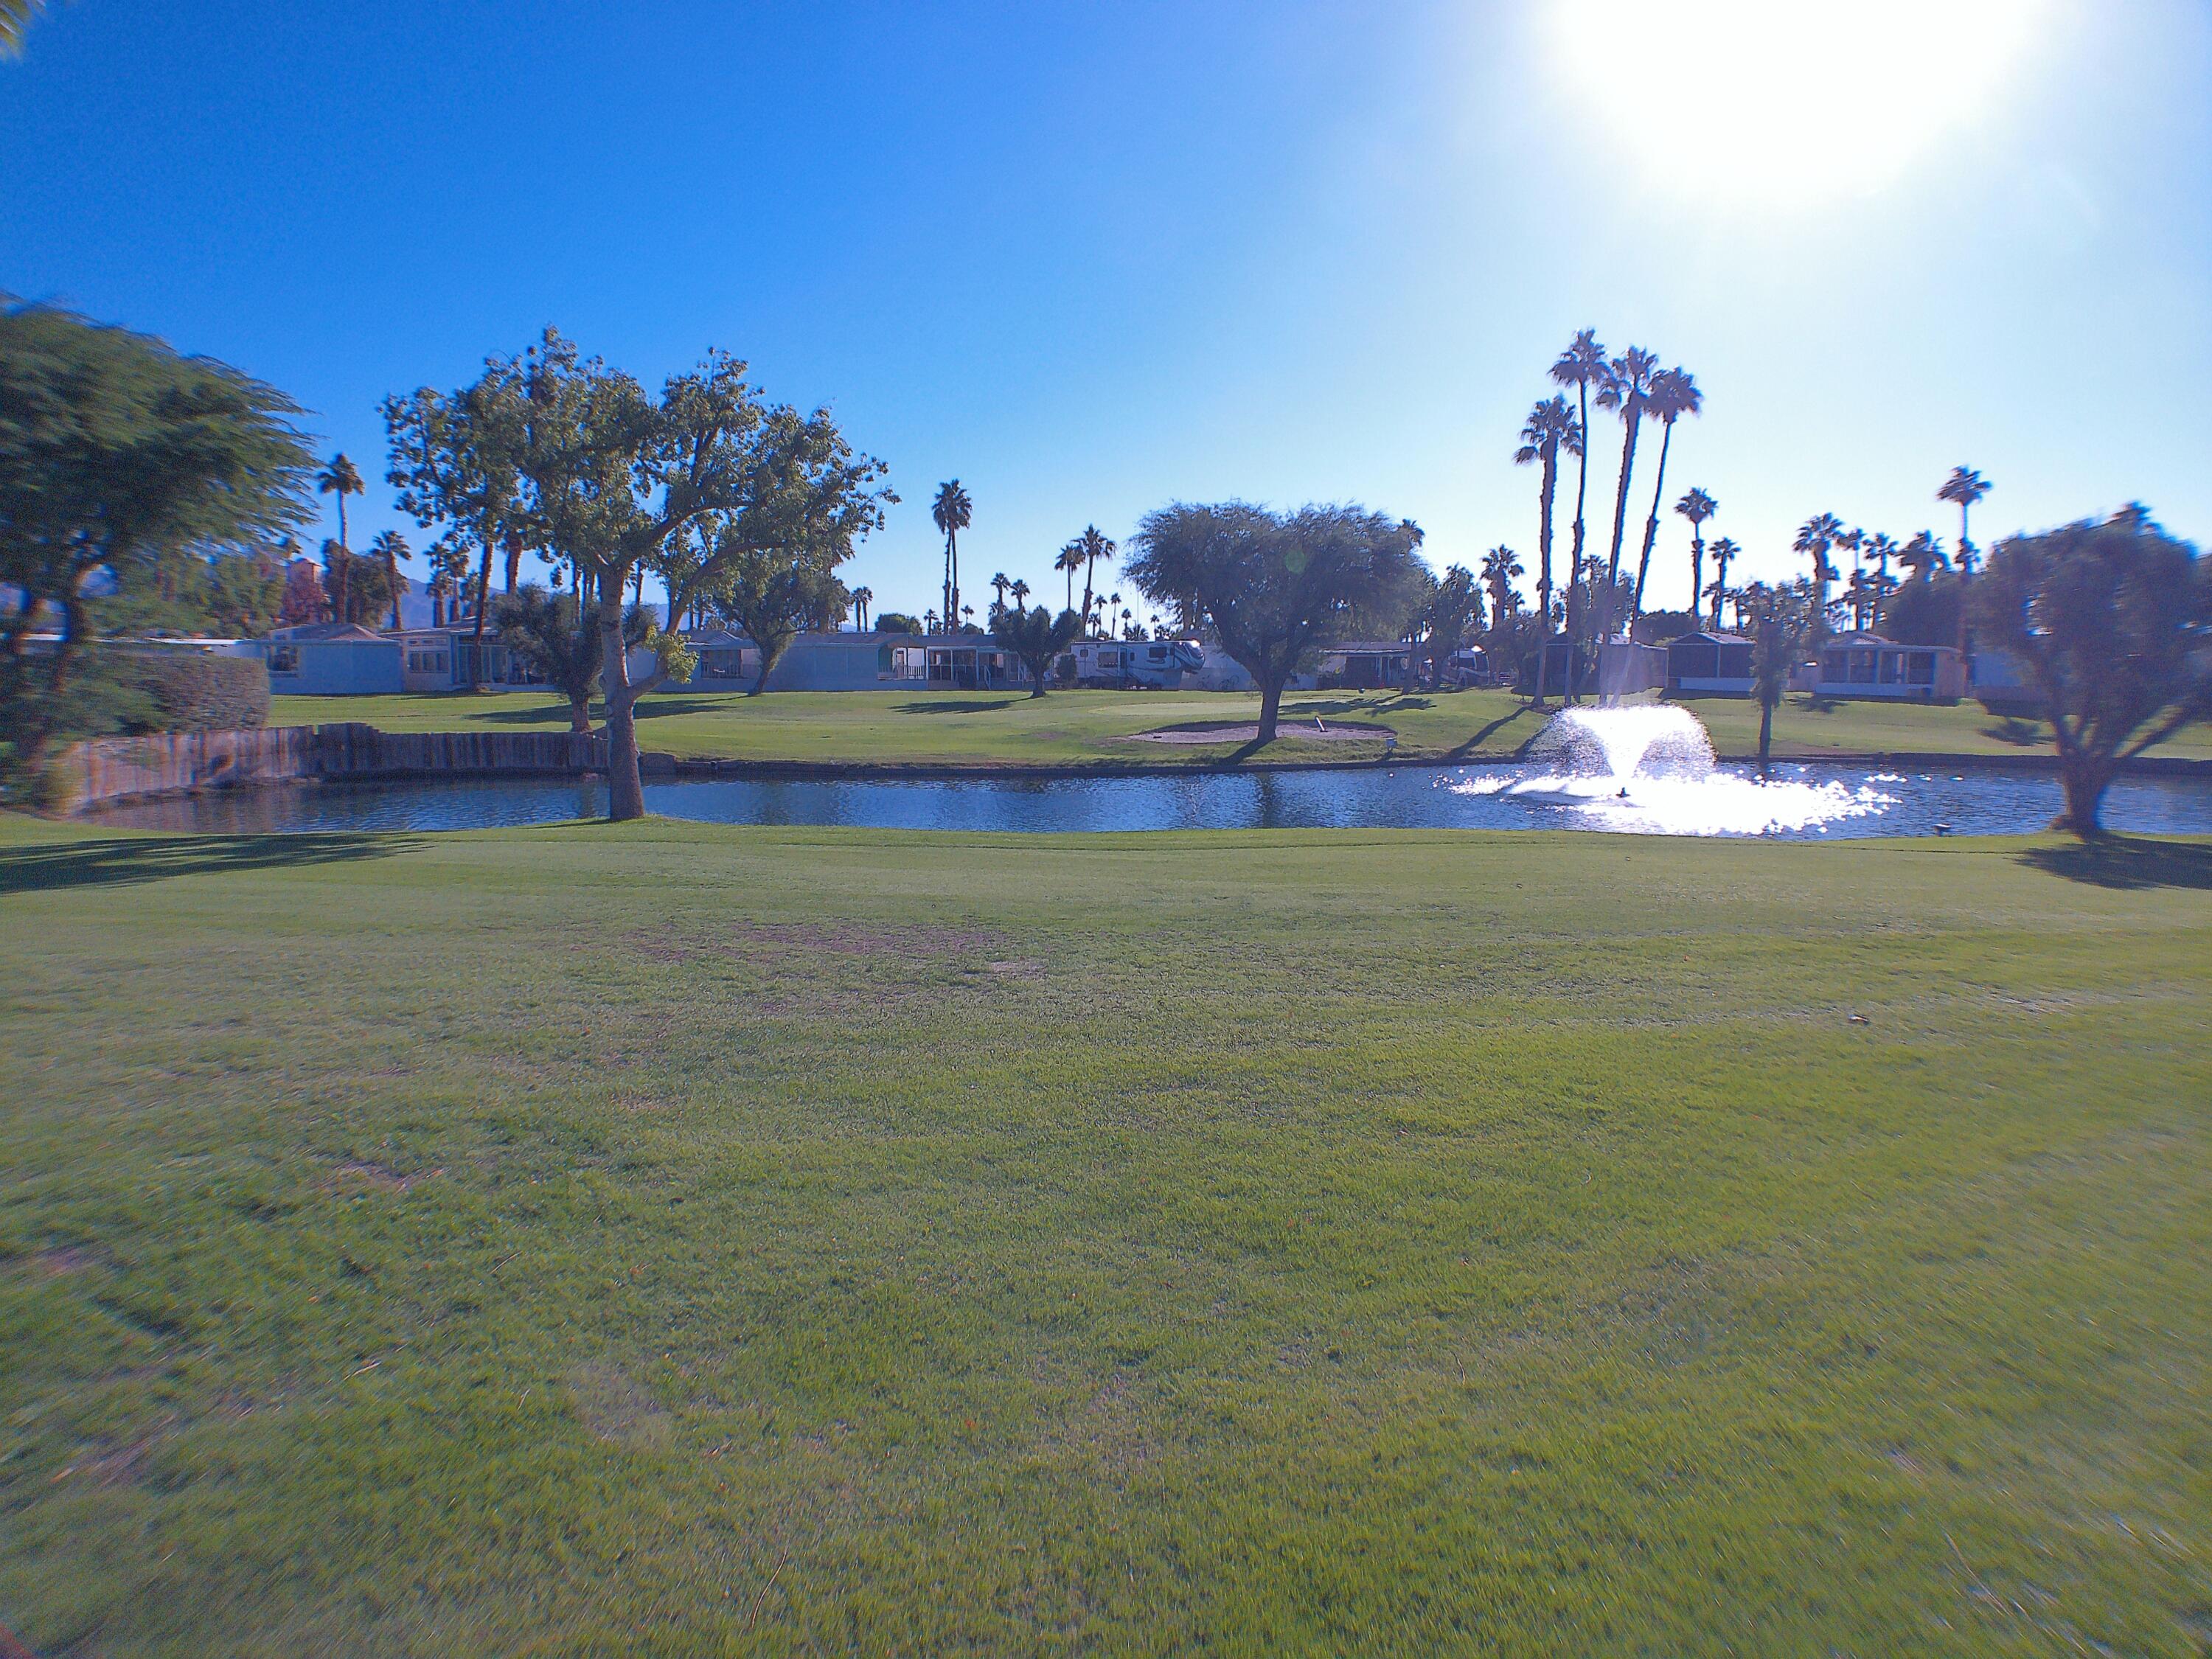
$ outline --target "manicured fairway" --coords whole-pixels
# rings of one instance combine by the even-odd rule
[[[640,705],[641,741],[647,747],[689,757],[815,762],[1182,765],[1220,760],[1236,745],[1172,746],[1130,740],[1135,732],[1188,723],[1252,720],[1257,697],[1206,692],[1056,692],[1042,700],[1002,693],[906,690],[837,693],[658,693]],[[1510,756],[1546,722],[1505,691],[1413,694],[1309,693],[1285,697],[1283,736],[1261,757],[1308,761],[1380,757],[1382,744],[1301,742],[1295,726],[1311,719],[1387,726],[1398,734],[1401,757]],[[1776,753],[2048,753],[2035,728],[2007,724],[1972,702],[1948,708],[1814,702],[1795,696],[1777,714]],[[568,708],[536,692],[377,697],[276,697],[271,725],[357,720],[392,731],[568,729]],[[1741,699],[1693,702],[1724,756],[1756,752],[1758,708]],[[2197,725],[2158,752],[2212,757],[2212,726]]]
[[[2096,857],[2054,842],[1778,846],[1408,832],[1020,838],[593,825],[434,837],[137,838],[0,818],[0,1619],[46,1654],[329,1656],[801,1653],[2201,1654],[2212,1633],[2212,845],[2134,845]]]

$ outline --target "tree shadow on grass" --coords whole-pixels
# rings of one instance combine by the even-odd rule
[[[2110,836],[2096,842],[2030,849],[2021,854],[2021,862],[2069,880],[2118,890],[2175,888],[2212,890],[2212,844]]]
[[[1540,712],[1526,706],[1516,708],[1488,723],[1460,744],[1447,752],[1444,758],[1455,761],[1465,758],[1477,750],[1495,732],[1527,714]],[[1525,750],[1528,741],[1533,741],[1533,733],[1531,738],[1524,741],[1521,747]],[[1549,711],[1544,711],[1548,721]]]
[[[0,849],[0,895],[96,886],[137,884],[185,876],[307,867],[395,856],[423,844],[418,836],[350,833],[168,836],[92,840]]]
[[[913,701],[892,706],[894,713],[921,714],[957,714],[1002,709],[1014,706],[1017,702],[1032,700],[1024,694],[1019,696],[1008,697],[989,702],[950,699],[933,701]]]

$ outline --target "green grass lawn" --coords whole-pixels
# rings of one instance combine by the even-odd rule
[[[2212,844],[2133,844],[2099,855],[2050,842],[1775,845],[1410,832],[945,837],[642,823],[419,836],[156,837],[0,820],[0,1621],[56,1656],[911,1654],[2202,1654],[2212,1635]]]
[[[1256,719],[1257,696],[1204,692],[1062,691],[1038,699],[1007,693],[922,690],[764,695],[679,690],[651,696],[639,708],[641,744],[679,757],[773,761],[991,764],[1170,765],[1222,759],[1237,745],[1172,746],[1133,740],[1133,734],[1167,726]],[[1506,691],[1413,694],[1310,693],[1285,696],[1284,735],[1261,758],[1303,761],[1380,757],[1382,744],[1302,741],[1289,724],[1313,719],[1393,728],[1407,759],[1510,756],[1545,722]],[[2049,750],[2038,727],[2006,723],[1972,702],[1948,708],[1828,703],[1794,697],[1777,714],[1777,754],[1951,752],[2004,754]],[[360,697],[276,697],[270,723],[292,726],[355,720],[392,731],[568,729],[567,705],[538,692]],[[1742,700],[1709,700],[1691,704],[1727,757],[1756,752],[1758,708]],[[2212,757],[2212,725],[2196,726],[2159,752]]]

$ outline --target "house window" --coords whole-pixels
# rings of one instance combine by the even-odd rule
[[[277,644],[269,647],[267,659],[267,670],[272,675],[296,676],[300,667],[299,650],[296,645]]]
[[[1901,680],[1904,665],[1905,653],[1884,652],[1880,654],[1881,683],[1886,685],[1896,684]]]
[[[1933,686],[1935,679],[1935,656],[1933,651],[1917,651],[1910,653],[1907,672],[1908,683],[1916,685]]]

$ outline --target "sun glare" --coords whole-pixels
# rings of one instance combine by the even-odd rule
[[[1896,179],[1943,137],[1985,119],[2023,52],[2046,28],[2049,8],[2042,0],[1556,0],[1548,9],[1559,67],[1628,155],[1657,182],[1690,196],[1748,198],[1776,203],[1811,202],[1875,190]]]

